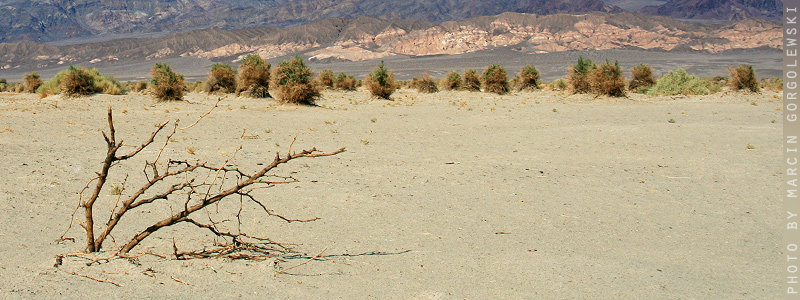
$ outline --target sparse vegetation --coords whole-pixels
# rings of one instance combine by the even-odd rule
[[[598,95],[605,95],[615,97],[620,97],[625,96],[625,86],[626,88],[625,80],[622,74],[622,70],[617,60],[613,65],[608,59],[601,66],[594,68],[591,74],[590,81],[592,90]]]
[[[559,91],[563,91],[568,90],[569,86],[566,80],[562,78],[553,81],[548,84],[548,87],[552,90]]]
[[[387,70],[383,60],[381,62],[373,71],[373,72],[367,75],[366,82],[367,87],[373,97],[385,99],[389,99],[391,95],[398,89],[398,85],[394,78],[394,72]]]
[[[653,86],[656,82],[653,76],[652,68],[645,64],[639,64],[631,69],[631,74],[632,78],[628,86],[628,90],[635,92],[643,92],[647,89]]]
[[[324,69],[326,70],[322,70],[319,74],[318,81],[321,87],[325,89],[333,89],[334,85],[334,75],[333,71],[329,69]]]
[[[425,93],[435,93],[439,91],[435,81],[431,77],[428,73],[420,74],[420,78],[415,78],[412,80],[412,84],[418,92]]]
[[[344,73],[340,73],[334,78],[333,83],[334,88],[338,90],[347,91],[356,91],[358,84],[358,82],[354,76],[348,75]]]
[[[294,58],[280,63],[272,72],[270,85],[277,99],[283,104],[300,104],[313,105],[315,101],[320,95],[319,89],[313,82],[313,72],[305,63],[301,57],[295,56]]]
[[[238,96],[242,94],[255,98],[265,98],[269,97],[270,70],[271,65],[267,62],[258,54],[249,54],[243,58],[239,66],[239,74],[237,83],[236,94]]]
[[[709,90],[702,81],[693,75],[691,75],[681,68],[670,72],[658,79],[655,85],[649,90],[647,94],[652,96],[659,95],[704,95],[709,94]]]
[[[728,85],[728,78],[721,76],[715,76],[717,77],[703,78],[699,78],[704,85],[709,91],[708,94],[713,94],[722,91],[724,87]]]
[[[482,75],[482,85],[485,92],[489,92],[494,93],[501,95],[505,94],[509,92],[509,86],[507,73],[505,69],[501,66],[497,65],[491,65],[487,66]]]
[[[588,93],[592,91],[592,86],[590,81],[590,77],[592,72],[597,66],[589,59],[584,59],[581,55],[577,63],[577,64],[572,66],[568,72],[567,75],[570,85],[570,89],[572,93]]]
[[[169,65],[161,63],[157,63],[151,70],[151,80],[149,88],[149,94],[159,101],[178,101],[183,99],[185,86],[184,76],[173,71]]]
[[[28,93],[35,93],[38,88],[44,83],[37,72],[31,72],[27,74],[23,77],[24,92]]]
[[[236,88],[236,72],[229,64],[217,63],[212,65],[208,78],[205,84],[204,91],[210,94],[213,93],[233,93]]]
[[[779,92],[783,90],[783,79],[779,77],[768,77],[770,78],[765,78],[761,80],[761,87],[765,90],[776,92]]]
[[[760,92],[760,84],[756,77],[755,72],[753,69],[752,65],[742,64],[735,68],[731,67],[728,69],[730,76],[730,83],[731,87],[735,90],[742,90],[744,89],[756,93]]]
[[[512,86],[514,86],[517,91],[521,91],[526,90],[531,91],[539,89],[539,81],[540,73],[534,66],[530,65],[526,65],[515,77],[512,81]]]
[[[455,71],[454,71],[447,74],[446,78],[442,79],[441,84],[442,89],[447,90],[456,90],[460,88],[462,84],[462,82],[461,77],[459,73]]]
[[[481,83],[477,71],[473,69],[469,69],[464,72],[462,88],[467,91],[476,92],[481,90]]]

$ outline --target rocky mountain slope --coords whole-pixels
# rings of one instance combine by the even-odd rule
[[[750,18],[779,19],[782,15],[783,4],[782,0],[671,0],[661,5],[644,7],[638,12],[648,15],[656,15],[667,16],[675,18],[696,19],[731,20],[739,20]]]
[[[767,48],[781,49],[781,28],[779,23],[755,19],[749,19],[725,25],[704,25],[677,21],[666,17],[645,17],[629,13],[610,14],[594,12],[586,14],[560,14],[543,16],[531,14],[511,13],[439,23],[410,20],[388,20],[369,17],[328,19],[309,24],[284,29],[272,27],[233,30],[211,29],[178,33],[158,38],[124,39],[97,43],[59,46],[29,42],[0,44],[0,69],[43,68],[87,62],[94,64],[116,64],[133,61],[155,61],[168,58],[197,57],[214,61],[235,62],[244,54],[257,53],[267,59],[297,53],[307,56],[312,60],[335,60],[358,61],[399,55],[420,56],[461,54],[504,47],[509,47],[528,53],[540,53],[576,50],[635,49],[665,51],[701,51],[711,53],[740,49]]]
[[[270,26],[283,27],[298,25],[331,18],[352,18],[368,16],[394,20],[409,19],[433,22],[453,21],[466,18],[512,12],[543,14],[587,12],[591,11],[620,12],[621,8],[596,0],[408,0],[401,1],[367,0],[157,0],[150,1],[131,0],[0,0],[0,42],[16,42],[25,41],[48,42],[74,38],[83,38],[101,35],[117,36],[134,33],[174,32],[202,28],[238,29]]]

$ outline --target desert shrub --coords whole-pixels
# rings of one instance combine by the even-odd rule
[[[161,63],[157,63],[151,70],[151,79],[149,87],[149,94],[159,101],[179,101],[183,99],[184,94],[186,87],[184,76],[173,71],[169,65]]]
[[[326,70],[322,70],[319,74],[318,81],[321,87],[327,89],[332,89],[334,84],[334,75],[333,71],[329,69],[324,69]]]
[[[590,79],[591,89],[598,95],[605,95],[615,97],[620,97],[625,96],[625,88],[626,86],[621,67],[617,61],[613,64],[607,59],[604,63],[592,71]]]
[[[566,91],[569,87],[569,86],[566,80],[562,78],[560,78],[551,82],[547,85],[549,89],[557,91]]]
[[[266,98],[270,96],[269,93],[270,69],[271,65],[263,59],[260,55],[254,54],[246,55],[239,66],[239,74],[236,92],[237,96],[243,93],[251,97],[258,98]]]
[[[208,78],[205,84],[204,91],[208,93],[233,93],[236,88],[236,72],[229,64],[217,63],[212,65]]]
[[[462,89],[469,91],[476,92],[481,90],[481,84],[479,76],[476,70],[472,69],[469,69],[464,72],[462,85]]]
[[[508,78],[506,70],[502,67],[498,65],[491,65],[486,67],[482,75],[482,86],[485,92],[489,92],[499,94],[501,95],[509,92],[509,87]]]
[[[114,95],[121,95],[127,92],[125,86],[111,76],[102,76],[97,69],[71,66],[66,70],[62,71],[39,87],[36,91],[40,98],[61,93],[69,97],[73,97],[91,95],[97,93],[102,93]]]
[[[755,72],[753,69],[752,65],[742,64],[735,68],[731,67],[728,69],[730,76],[730,85],[736,90],[740,90],[745,89],[755,93],[760,92],[760,84],[756,77]]]
[[[84,68],[79,68],[71,66],[60,80],[60,84],[63,94],[70,97],[90,95],[97,93],[99,90],[95,84],[95,78]]]
[[[528,90],[535,90],[539,88],[539,81],[540,73],[534,66],[530,65],[526,65],[515,77],[512,81],[512,86],[514,86],[517,91]]]
[[[14,83],[13,86],[13,91],[17,93],[22,93],[24,89],[24,85],[20,83]],[[8,90],[11,91],[11,88]]]
[[[435,93],[439,91],[437,85],[435,81],[428,73],[420,74],[420,78],[413,78],[418,81],[416,82],[415,87],[418,92],[425,93]]]
[[[294,58],[280,63],[272,72],[270,85],[280,103],[301,104],[313,105],[315,101],[320,95],[319,89],[313,82],[313,72],[304,62],[301,57],[295,56]]]
[[[8,84],[6,83],[0,83],[0,92],[4,92],[8,91]]]
[[[447,74],[446,78],[442,79],[441,84],[442,89],[447,90],[456,90],[460,88],[462,84],[461,75],[457,72],[454,71]]]
[[[584,59],[581,55],[577,63],[577,64],[572,66],[567,73],[567,77],[569,81],[572,93],[588,93],[592,90],[592,86],[590,80],[591,75],[592,71],[597,67],[590,59]]]
[[[765,78],[761,80],[761,85],[763,89],[775,92],[779,92],[783,90],[783,79],[779,77],[768,77],[770,78]]]
[[[148,83],[145,81],[139,81],[135,83],[134,82],[130,89],[135,92],[139,92],[146,91],[148,87]]]
[[[23,77],[24,92],[28,93],[35,93],[39,86],[40,86],[44,83],[37,72],[31,72],[27,74]]]
[[[367,88],[370,92],[372,96],[384,99],[389,99],[392,93],[398,89],[398,85],[394,78],[394,73],[387,70],[383,61],[373,70],[373,72],[367,75],[366,82]]]
[[[6,79],[4,78],[0,78],[0,84],[8,85],[8,83]]]
[[[658,79],[655,85],[646,93],[653,96],[658,95],[704,95],[709,94],[709,90],[702,81],[693,75],[691,75],[681,68],[670,72]]]
[[[334,78],[333,83],[333,87],[338,90],[347,91],[356,91],[358,84],[358,82],[354,76],[348,75],[344,73],[340,73]]]
[[[655,84],[655,80],[653,77],[652,67],[642,63],[636,66],[631,69],[631,74],[632,78],[629,84],[628,89],[635,92],[639,92],[651,87]]]

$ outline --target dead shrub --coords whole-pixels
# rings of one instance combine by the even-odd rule
[[[329,69],[324,69],[326,70],[323,70],[319,73],[318,82],[322,88],[327,89],[333,89],[334,81],[334,75],[333,71]]]
[[[255,54],[249,54],[243,58],[241,63],[239,66],[239,73],[236,93],[237,97],[243,93],[249,97],[258,98],[265,98],[269,97],[270,68],[272,66],[259,55]]]
[[[394,78],[394,73],[387,70],[383,60],[381,62],[373,71],[373,72],[367,75],[366,82],[367,87],[373,97],[385,99],[389,99],[391,95],[398,89],[398,85]]]
[[[338,90],[345,91],[356,91],[358,84],[358,80],[354,76],[348,75],[344,73],[340,73],[334,78],[333,83],[333,87]]]
[[[231,93],[235,92],[236,86],[236,71],[228,64],[217,63],[212,65],[208,78],[205,84],[204,91],[210,94],[213,93]]]
[[[653,86],[656,82],[653,76],[652,68],[647,65],[642,63],[636,66],[631,69],[631,81],[629,82],[628,89],[635,92],[641,92]]]
[[[482,86],[485,92],[489,92],[494,93],[501,95],[505,94],[509,92],[509,86],[507,73],[505,69],[501,66],[497,65],[491,65],[487,66],[482,75]]]
[[[179,101],[183,99],[186,87],[184,76],[173,71],[169,65],[161,63],[157,63],[151,70],[151,79],[149,89],[149,94],[159,101]]]
[[[753,69],[752,65],[742,64],[735,68],[731,67],[728,69],[730,76],[730,85],[736,90],[741,90],[745,89],[750,91],[756,93],[760,92],[760,84],[756,77],[755,72]]]
[[[592,86],[590,81],[590,77],[592,72],[597,66],[589,59],[584,59],[581,55],[577,63],[577,64],[572,66],[567,73],[567,77],[570,84],[570,88],[572,93],[588,93],[592,90]]]
[[[525,90],[530,91],[537,90],[539,87],[539,81],[540,73],[534,66],[530,65],[526,65],[520,72],[512,81],[512,86],[514,86],[517,91],[521,91]]]
[[[44,83],[37,72],[30,72],[23,77],[24,92],[29,93],[35,93],[38,88]]]
[[[439,91],[435,81],[428,73],[420,74],[420,78],[413,78],[412,82],[416,82],[413,84],[417,91],[423,93],[435,93]]]
[[[131,86],[131,90],[135,92],[139,92],[146,91],[148,87],[148,83],[145,81],[138,81]]]
[[[304,62],[301,57],[295,56],[293,59],[281,62],[272,72],[270,85],[278,101],[283,104],[300,104],[313,105],[315,101],[320,95],[319,89],[313,82],[313,72]]]
[[[569,84],[566,82],[568,81],[563,78],[559,78],[549,83],[547,86],[550,90],[559,91],[565,91],[569,88]]]
[[[475,92],[480,91],[481,87],[481,83],[477,71],[473,69],[469,69],[464,72],[462,88],[467,91]]]
[[[615,97],[621,97],[625,96],[625,79],[622,74],[623,72],[617,60],[613,65],[608,59],[600,66],[595,68],[592,72],[590,79],[591,89],[598,95],[605,95]]]

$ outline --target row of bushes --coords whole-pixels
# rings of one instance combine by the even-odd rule
[[[457,72],[448,73],[438,84],[426,73],[408,83],[408,87],[415,88],[420,92],[429,93],[438,92],[440,87],[445,90],[483,91],[500,94],[505,94],[513,90],[534,90],[545,87],[555,90],[567,90],[575,94],[592,94],[618,97],[626,95],[626,90],[651,95],[675,95],[679,94],[698,95],[719,92],[726,84],[735,90],[746,90],[758,93],[762,87],[774,91],[782,90],[782,79],[774,77],[758,81],[751,65],[742,65],[729,69],[730,78],[720,77],[701,79],[689,74],[683,69],[671,71],[658,80],[653,78],[652,68],[643,63],[631,69],[631,80],[627,81],[618,62],[612,63],[608,60],[600,66],[594,64],[591,60],[580,57],[577,63],[568,70],[566,79],[558,79],[545,86],[539,82],[539,71],[533,66],[527,65],[509,82],[505,69],[497,65],[489,65],[479,78],[476,71],[472,69],[465,71],[463,77]]]
[[[313,72],[299,56],[281,63],[270,73],[271,65],[258,55],[252,54],[244,58],[237,71],[227,64],[214,64],[211,68],[207,81],[186,84],[182,75],[175,73],[167,64],[157,64],[151,69],[151,82],[120,83],[112,77],[103,76],[94,68],[82,68],[71,66],[44,83],[35,71],[24,76],[22,84],[8,84],[4,79],[0,81],[0,91],[35,92],[42,97],[62,93],[68,96],[79,96],[100,93],[119,95],[129,91],[146,91],[159,100],[180,100],[187,91],[203,91],[209,93],[233,93],[258,98],[274,97],[283,103],[312,104],[320,95],[320,89],[356,90],[362,84],[355,77],[341,73],[335,76],[332,70],[323,70],[316,79]],[[776,91],[782,89],[782,79],[773,77],[758,82],[752,66],[744,65],[729,69],[730,78],[718,77],[711,79],[701,79],[689,74],[683,69],[672,71],[655,81],[651,68],[643,63],[631,69],[631,80],[627,81],[618,62],[611,63],[608,59],[599,67],[589,59],[580,58],[568,71],[566,77],[544,85],[539,81],[540,73],[533,65],[527,65],[509,82],[506,70],[500,65],[489,65],[480,75],[473,69],[468,69],[462,75],[454,71],[437,83],[427,72],[407,83],[394,80],[394,72],[388,70],[383,61],[367,76],[365,84],[373,96],[387,99],[401,86],[416,88],[419,92],[434,93],[440,89],[449,90],[482,91],[499,94],[505,94],[511,91],[535,90],[546,87],[555,90],[568,90],[574,93],[585,93],[618,97],[623,96],[629,91],[652,95],[707,94],[719,91],[726,85],[736,90],[760,91],[761,87]]]

